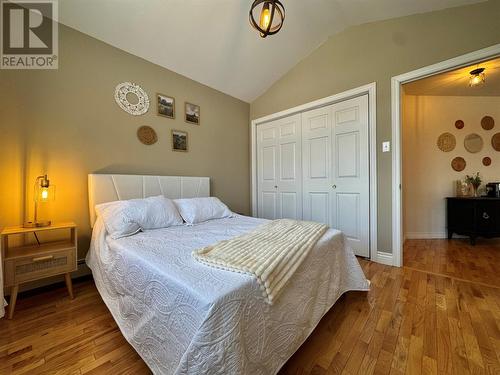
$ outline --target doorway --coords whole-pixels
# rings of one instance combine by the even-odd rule
[[[474,69],[477,65],[486,61],[494,59],[500,56],[500,44],[471,53],[392,78],[392,128],[393,150],[392,177],[393,181],[392,200],[392,218],[393,234],[392,238],[393,246],[393,264],[396,266],[402,266],[403,260],[403,244],[405,239],[404,214],[403,210],[404,204],[404,196],[405,192],[403,188],[404,181],[403,164],[403,149],[404,145],[402,141],[404,113],[403,102],[405,85],[413,84],[414,88],[419,80],[430,79],[436,81],[438,76],[446,72],[457,71],[457,69],[464,68],[468,71]],[[442,228],[428,233],[423,232],[422,236],[436,236],[442,232]],[[466,87],[470,81],[468,75],[465,83]],[[443,225],[442,219],[440,222]]]

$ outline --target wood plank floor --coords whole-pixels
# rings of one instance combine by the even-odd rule
[[[483,242],[472,248],[463,240],[417,240],[406,242],[404,260],[408,267],[394,268],[361,260],[363,270],[373,284],[370,293],[350,292],[343,296],[326,315],[310,337],[281,370],[281,374],[500,374],[500,245]],[[0,319],[0,374],[149,374],[147,367],[122,336],[91,281],[87,280],[74,284],[76,297],[73,301],[67,300],[64,286],[40,293],[19,298],[14,320]]]

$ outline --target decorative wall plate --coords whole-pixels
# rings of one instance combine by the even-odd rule
[[[141,126],[137,131],[137,136],[141,143],[145,144],[146,145],[151,145],[157,142],[158,139],[155,130],[149,126]]]
[[[484,116],[481,120],[481,127],[485,130],[490,130],[494,128],[495,122],[492,116]]]
[[[464,121],[462,120],[457,120],[455,123],[455,127],[458,129],[460,129],[464,128]]]
[[[481,151],[483,147],[483,141],[482,137],[478,134],[474,133],[471,133],[466,136],[464,140],[464,146],[467,151],[471,153],[477,153]]]
[[[492,136],[491,143],[494,150],[499,151],[500,151],[500,133],[497,133]]]
[[[456,171],[459,172],[464,170],[466,166],[466,162],[464,158],[460,157],[456,157],[452,160],[451,164],[452,168]]]
[[[482,164],[485,166],[490,166],[491,164],[491,158],[489,157],[484,157],[482,160]]]
[[[148,111],[149,107],[149,99],[147,94],[139,85],[129,82],[124,82],[117,85],[115,89],[115,102],[119,105],[121,109],[132,115],[136,116],[144,114]],[[127,97],[128,95],[134,95],[137,99],[137,103],[131,103]]]
[[[456,139],[454,135],[450,133],[447,132],[442,134],[438,137],[437,144],[438,148],[442,151],[445,152],[449,152],[453,150],[455,148],[456,144]]]

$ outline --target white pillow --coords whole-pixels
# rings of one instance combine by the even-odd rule
[[[206,197],[204,198],[176,199],[174,202],[178,209],[180,214],[186,223],[190,225],[214,219],[218,219],[233,216],[233,214],[225,204],[215,197]]]
[[[183,220],[178,211],[173,201],[163,196],[155,196],[142,199],[134,199],[129,201],[136,207],[136,220],[140,227],[145,230],[163,228],[179,225],[183,225]]]
[[[139,232],[141,228],[133,214],[135,209],[129,201],[114,201],[116,202],[111,202],[100,204],[95,207],[97,215],[102,217],[107,232],[113,239],[117,239],[135,234]]]
[[[116,239],[135,234],[142,229],[144,230],[162,228],[183,224],[183,220],[172,200],[161,196],[156,196],[147,198],[110,202],[102,204],[96,206],[96,211],[103,219],[107,231],[113,239]]]

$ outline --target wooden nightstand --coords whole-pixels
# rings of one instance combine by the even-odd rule
[[[8,313],[8,318],[12,319],[15,307],[19,286],[23,283],[57,275],[64,274],[66,284],[70,298],[73,299],[72,283],[70,273],[77,270],[77,229],[75,223],[70,222],[66,223],[55,223],[47,227],[32,228],[16,227],[6,227],[0,234],[0,242],[4,274],[4,287],[11,287],[11,292]],[[65,240],[56,241],[17,247],[9,247],[9,236],[58,230],[65,230],[69,230],[69,238]]]

